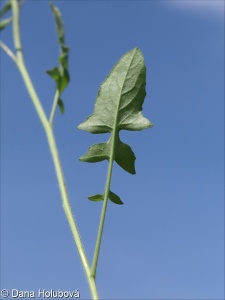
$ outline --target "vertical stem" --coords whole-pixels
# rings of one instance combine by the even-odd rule
[[[91,275],[94,279],[95,278],[98,261],[99,254],[100,252],[100,248],[102,237],[107,207],[110,189],[110,185],[112,176],[113,163],[115,154],[115,142],[117,131],[116,133],[115,127],[112,134],[112,143],[108,168],[108,171],[106,183],[104,194],[104,199],[101,216],[99,226],[98,232],[95,249],[93,259],[91,271]]]
[[[100,248],[102,237],[105,219],[109,193],[110,187],[111,178],[112,174],[113,163],[113,159],[110,159],[108,169],[108,173],[106,185],[104,195],[104,200],[101,215],[98,232],[95,249],[92,266],[91,271],[91,277],[92,275],[95,279],[99,254],[100,252]]]
[[[11,0],[12,7],[13,13],[13,32],[14,42],[17,54],[17,64],[19,71],[20,71],[26,87],[45,131],[53,160],[56,173],[64,210],[71,230],[73,235],[74,240],[85,272],[91,293],[92,299],[97,300],[99,299],[95,280],[90,276],[90,267],[88,261],[79,233],[72,211],[68,195],[59,156],[51,124],[49,123],[40,101],[38,97],[27,70],[24,62],[21,43],[20,37],[19,26],[19,13],[18,4],[17,0]],[[51,119],[53,122],[53,117]]]
[[[57,87],[55,94],[53,104],[50,115],[49,120],[50,126],[53,127],[53,122],[57,106],[59,95],[59,90]]]
[[[19,8],[17,0],[11,0],[11,2],[13,13],[13,35],[14,43],[17,54],[18,62],[19,60],[22,64],[23,62],[23,58],[21,42],[20,36],[19,23]]]

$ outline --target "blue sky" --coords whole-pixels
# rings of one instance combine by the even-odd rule
[[[101,299],[222,299],[224,295],[224,1],[53,1],[61,10],[66,31],[66,43],[70,48],[70,65],[71,83],[63,95],[65,106],[65,115],[61,116],[58,110],[55,120],[55,133],[72,205],[88,257],[91,262],[93,253],[102,203],[93,203],[87,200],[87,196],[103,191],[107,169],[107,161],[94,164],[82,163],[78,159],[92,144],[107,141],[108,134],[94,135],[78,130],[77,126],[93,111],[94,103],[100,84],[123,54],[135,47],[139,47],[143,53],[147,70],[147,92],[143,113],[154,124],[153,128],[139,132],[121,132],[122,140],[131,146],[136,156],[136,175],[130,175],[116,165],[113,170],[112,190],[119,194],[125,204],[121,207],[109,202],[97,274],[97,282]],[[1,51],[1,258],[1,288],[34,291],[39,289],[70,290],[80,289],[81,299],[90,299],[89,292],[74,243],[62,207],[54,170],[45,135],[18,71],[10,59]],[[59,54],[53,19],[47,1],[26,1],[21,14],[21,33],[26,64],[44,108],[49,115],[54,95],[54,83],[44,72],[55,65]],[[10,25],[1,35],[1,40],[13,49]]]

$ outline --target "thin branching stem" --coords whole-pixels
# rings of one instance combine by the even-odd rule
[[[0,46],[12,60],[17,64],[17,58],[10,48],[4,43],[5,42],[0,41]]]
[[[58,101],[59,93],[59,89],[56,89],[56,90],[53,103],[49,119],[50,126],[53,127],[53,123],[56,110]]]
[[[20,37],[19,22],[19,15],[18,0],[11,0],[11,2],[13,13],[13,31],[14,43],[17,55],[16,60],[17,65],[29,94],[45,131],[53,160],[63,205],[63,208],[73,235],[74,240],[77,247],[78,251],[87,279],[91,293],[93,299],[98,300],[99,298],[95,280],[90,275],[90,266],[83,246],[71,207],[67,191],[64,177],[56,144],[55,139],[53,132],[52,125],[54,114],[53,110],[50,119],[51,123],[49,122],[36,92],[25,65],[23,55],[21,41]]]

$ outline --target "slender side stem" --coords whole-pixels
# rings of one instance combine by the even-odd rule
[[[49,120],[50,126],[53,127],[53,122],[57,106],[59,94],[59,89],[56,89],[56,90],[53,103],[51,112]]]
[[[17,64],[17,59],[16,57],[9,47],[1,41],[0,42],[0,46],[12,60]]]
[[[13,13],[13,33],[14,45],[16,50],[17,56],[18,61],[23,62],[23,58],[21,42],[20,36],[19,21],[19,9],[18,2],[15,0],[11,0],[11,4]]]
[[[78,250],[80,257],[87,279],[91,293],[93,299],[97,300],[99,299],[96,285],[95,281],[90,275],[90,267],[88,261],[79,233],[75,220],[73,216],[72,211],[70,204],[62,169],[58,152],[54,136],[53,131],[44,111],[40,101],[35,90],[24,62],[21,43],[20,37],[19,26],[19,13],[17,0],[11,0],[12,7],[13,13],[13,30],[14,42],[17,53],[17,64],[19,71],[20,71],[26,87],[36,110],[42,124],[46,133],[47,138],[49,145],[55,168],[62,200],[64,210],[69,223],[70,228],[72,232],[74,240]]]

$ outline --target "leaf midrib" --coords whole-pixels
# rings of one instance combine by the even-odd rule
[[[112,145],[110,153],[110,157],[111,159],[111,156],[114,161],[115,151],[115,140],[117,132],[117,124],[119,111],[123,88],[127,77],[127,75],[130,69],[130,67],[134,59],[134,57],[137,51],[137,47],[130,62],[128,69],[127,67],[127,72],[125,77],[124,80],[123,84],[121,88],[118,104],[116,111],[115,121],[114,122],[112,134]]]

